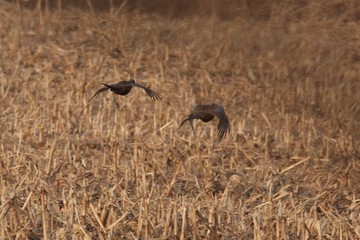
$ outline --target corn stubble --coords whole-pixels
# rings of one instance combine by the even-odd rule
[[[0,99],[1,140],[0,145],[0,239],[287,239],[356,239],[360,237],[359,84],[359,68],[360,45],[356,1],[350,1],[339,8],[337,1],[325,1],[321,4],[311,2],[294,5],[279,4],[271,6],[271,14],[256,14],[255,8],[250,16],[240,14],[238,18],[222,20],[213,15],[170,19],[166,16],[125,11],[126,7],[108,12],[102,12],[74,9],[23,8],[13,3],[2,1],[0,9]],[[217,121],[195,122],[197,139],[188,127],[178,128],[183,118],[196,103],[220,103],[226,110],[232,131],[217,142]],[[141,79],[141,83],[161,93],[162,101],[151,101],[143,91],[138,89],[125,97],[104,93],[88,102],[101,83],[130,78]],[[251,10],[251,4],[240,9]]]

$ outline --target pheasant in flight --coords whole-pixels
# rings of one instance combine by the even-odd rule
[[[89,101],[89,102],[96,96],[100,93],[109,90],[119,95],[126,95],[131,91],[133,87],[138,87],[144,89],[146,93],[151,99],[156,100],[161,100],[161,98],[162,98],[160,94],[140,84],[136,83],[134,79],[131,79],[127,81],[121,81],[117,83],[113,84],[111,84],[101,83],[106,87],[101,88],[93,95]]]
[[[219,119],[219,122],[217,128],[217,135],[219,139],[220,140],[228,134],[230,130],[230,125],[224,109],[221,105],[216,104],[212,104],[210,105],[196,105],[193,109],[189,116],[182,122],[179,128],[188,120],[190,124],[193,131],[196,137],[196,135],[195,130],[193,124],[193,120],[195,119],[199,119],[203,121],[204,122],[209,122],[215,117]]]

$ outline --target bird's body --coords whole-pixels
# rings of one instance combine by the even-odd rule
[[[193,120],[195,119],[199,119],[204,122],[208,122],[212,120],[215,117],[219,119],[219,121],[217,129],[217,135],[220,140],[230,131],[230,126],[229,121],[222,106],[217,104],[213,104],[209,105],[196,105],[193,109],[189,116],[182,122],[179,128],[188,120],[194,133],[196,136],[195,130],[193,124]]]
[[[103,85],[107,86],[105,87],[111,90],[110,91],[114,92],[115,94],[122,95],[126,95],[131,91],[133,86],[131,85],[127,85],[123,83],[125,82],[118,82],[120,83],[112,84],[107,84],[103,83]]]
[[[102,88],[97,91],[92,97],[89,101],[90,101],[97,95],[102,92],[109,90],[116,94],[121,95],[126,95],[131,91],[133,87],[138,87],[144,89],[147,94],[151,99],[155,100],[159,100],[161,99],[161,95],[154,91],[142,85],[135,82],[135,80],[131,79],[127,81],[121,81],[117,83],[113,84],[110,84],[102,83],[105,87]]]

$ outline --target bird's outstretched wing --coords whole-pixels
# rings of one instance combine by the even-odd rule
[[[221,139],[227,135],[230,131],[230,124],[227,116],[224,109],[221,105],[213,104],[211,109],[211,113],[216,117],[220,120],[219,121],[217,129],[217,135],[219,139]]]
[[[108,90],[110,88],[106,86],[107,87],[104,87],[98,90],[97,91],[91,98],[89,101],[90,102],[94,97],[100,93]]]
[[[151,99],[156,100],[161,100],[162,96],[158,93],[140,84],[134,82],[130,82],[127,84],[131,84],[129,85],[137,87],[144,89],[146,93]]]

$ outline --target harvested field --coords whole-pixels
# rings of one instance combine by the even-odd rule
[[[244,1],[237,3],[213,1],[210,7],[200,0],[192,8],[171,4],[157,7],[144,0],[132,5],[118,4],[99,10],[88,0],[81,6],[71,6],[60,0],[53,6],[46,6],[47,1],[36,1],[44,5],[24,6],[18,1],[0,1],[0,239],[288,239],[360,239],[360,7],[356,0],[344,1],[331,0],[309,1]],[[188,124],[178,127],[195,105],[217,103],[224,107],[231,126],[230,134],[220,141],[216,137],[217,121],[195,122],[196,138]],[[131,78],[161,94],[162,101],[153,101],[138,87],[125,96],[104,92],[88,101],[103,83],[113,83]]]

